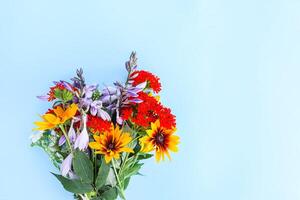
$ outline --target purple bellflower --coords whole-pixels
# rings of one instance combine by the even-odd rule
[[[83,114],[83,118],[82,122],[83,124],[83,128],[81,132],[77,137],[75,141],[74,147],[75,149],[77,148],[82,151],[86,149],[88,146],[89,140],[89,136],[87,130],[86,124],[87,122],[87,118],[86,114]]]
[[[103,118],[101,119],[109,121],[111,120],[110,115],[102,108],[104,108],[101,100],[93,100],[93,93],[97,91],[98,85],[91,85],[89,86],[85,86],[83,89],[83,94],[82,92],[83,97],[80,101],[80,105],[87,110],[90,110],[90,113],[94,116],[98,115],[96,116]]]
[[[73,155],[71,152],[64,160],[61,165],[60,169],[62,176],[65,176],[66,177],[71,170],[72,164]]]

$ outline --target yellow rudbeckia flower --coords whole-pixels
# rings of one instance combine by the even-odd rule
[[[114,125],[112,125],[111,131],[107,131],[102,134],[99,135],[101,136],[93,135],[95,142],[91,142],[89,143],[89,147],[96,150],[95,154],[103,154],[105,159],[106,163],[109,163],[113,158],[115,159],[119,159],[120,157],[120,153],[125,152],[131,153],[135,152],[130,148],[126,146],[131,142],[132,138],[131,138],[129,133],[125,133],[121,131],[117,125],[114,129]]]
[[[173,133],[177,130],[175,128],[171,129],[167,129],[163,127],[160,126],[160,121],[158,120],[157,119],[155,123],[151,123],[151,129],[147,130],[146,131],[147,135],[141,138],[140,139],[141,146],[142,148],[141,152],[149,152],[153,150],[155,150],[155,157],[157,162],[158,162],[165,159],[165,154],[170,159],[171,159],[169,151],[177,152],[178,150],[179,139],[181,139]]]
[[[72,103],[68,108],[64,110],[62,107],[63,106],[57,106],[54,110],[53,108],[53,113],[47,113],[41,116],[41,118],[44,120],[35,122],[33,123],[38,127],[33,130],[47,130],[52,129],[56,127],[61,124],[65,123],[68,120],[75,116],[76,112],[77,112],[78,108],[77,104]]]

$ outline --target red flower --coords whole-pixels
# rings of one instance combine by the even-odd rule
[[[87,125],[88,129],[89,127],[90,129],[93,134],[97,133],[101,133],[107,131],[109,131],[111,127],[111,123],[109,121],[103,120],[103,119],[96,116],[88,115]]]
[[[151,122],[155,122],[158,118],[160,120],[161,126],[170,129],[174,127],[176,127],[176,123],[175,116],[172,114],[170,109],[165,107],[153,97],[143,92],[139,92],[139,98],[144,102],[137,104],[136,105],[136,111],[135,115],[131,118],[132,122],[140,126],[147,127],[149,127]]]
[[[127,119],[131,118],[133,111],[132,107],[126,107],[121,109],[121,113],[120,116],[121,116],[123,120],[129,120]]]
[[[169,108],[162,107],[162,108],[159,112],[159,119],[162,127],[164,127],[168,129],[170,129],[174,127],[176,127],[176,121],[175,116],[171,113],[171,109]]]
[[[161,84],[158,77],[151,73],[143,70],[139,70],[141,71],[136,71],[131,74],[132,80],[133,80],[133,84],[131,85],[135,86],[146,81],[147,81],[149,88],[150,88],[156,93],[158,93],[161,89]]]

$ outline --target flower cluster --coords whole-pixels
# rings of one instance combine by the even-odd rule
[[[137,105],[136,106],[136,112],[133,112],[132,117],[129,117],[134,123],[145,128],[149,127],[150,124],[155,122],[156,120],[160,120],[160,124],[164,127],[170,129],[176,126],[175,116],[172,114],[170,109],[165,107],[159,102],[158,98],[144,92],[140,92],[142,93],[139,93],[139,97],[142,101],[143,102]],[[128,112],[127,115],[128,117]]]
[[[87,200],[92,199],[105,199],[112,200],[118,197],[125,199],[124,191],[127,187],[131,176],[139,174],[140,169],[143,164],[142,160],[150,158],[154,155],[157,162],[163,160],[167,157],[171,159],[170,152],[178,152],[179,137],[175,135],[176,127],[176,120],[170,109],[164,106],[160,101],[158,94],[161,90],[160,79],[152,73],[142,70],[137,70],[137,55],[133,52],[125,65],[128,74],[127,79],[124,83],[116,82],[112,85],[101,89],[98,85],[86,83],[82,69],[78,70],[75,77],[68,81],[57,81],[49,90],[46,95],[38,96],[38,98],[52,103],[52,107],[47,112],[41,116],[41,120],[33,123],[37,126],[33,129],[41,132],[32,137],[32,145],[41,147],[47,152],[53,163],[59,170],[60,174],[54,174],[66,190],[73,193],[75,199]]]
[[[133,86],[135,86],[141,83],[146,82],[147,82],[149,88],[150,88],[156,93],[160,92],[161,88],[161,83],[159,82],[159,78],[151,73],[143,70],[139,70],[141,71],[136,71],[130,75],[133,81]]]

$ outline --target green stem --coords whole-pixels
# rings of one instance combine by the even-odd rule
[[[126,200],[123,188],[120,181],[118,174],[116,170],[114,159],[112,159],[112,163],[114,172],[119,186],[119,189],[121,193],[124,198],[124,200]]]
[[[131,166],[136,163],[139,155],[139,153],[138,151],[134,157],[134,160],[131,164]]]
[[[70,140],[62,124],[60,125],[59,126],[59,127],[62,131],[65,137],[69,148],[71,153],[73,154],[72,146],[71,145]]]
[[[134,138],[134,139],[129,142],[129,144],[131,144],[135,141],[141,138],[143,136],[140,135]]]
[[[96,161],[97,157],[96,156],[95,150],[93,148],[93,155],[94,169],[94,177],[96,181],[96,176],[97,176],[96,172],[96,168],[97,164]]]
[[[79,194],[79,195],[81,199],[82,200],[89,200],[90,199],[87,194]]]
[[[126,153],[123,163],[121,164],[121,168],[122,170],[125,165],[127,161],[129,153]]]

